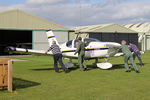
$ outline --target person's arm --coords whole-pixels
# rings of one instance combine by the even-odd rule
[[[79,43],[74,55],[75,55],[80,51],[81,47],[80,43]]]
[[[121,49],[121,46],[116,46],[113,48],[120,49]]]
[[[53,49],[51,48],[53,47],[51,47],[44,53],[46,54]]]

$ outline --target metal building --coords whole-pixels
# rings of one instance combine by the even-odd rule
[[[137,32],[138,34],[139,39],[138,39],[140,46],[141,44],[141,48],[144,52],[146,50],[150,50],[150,23],[139,23],[137,24],[127,24],[122,26],[126,26],[124,27],[128,28]]]
[[[69,38],[69,29],[62,26],[49,21],[32,15],[21,10],[15,9],[17,10],[14,10],[3,12],[0,13],[0,55],[5,54],[4,52],[4,48],[8,46],[14,46],[18,47],[27,48],[38,49],[36,50],[42,49],[46,50],[48,47],[48,43],[46,34],[46,30],[51,29],[52,29],[59,43],[62,43],[68,40]]]
[[[127,42],[131,41],[138,45],[138,33],[122,26],[118,24],[100,24],[102,25],[97,25],[85,26],[81,26],[73,28],[71,29],[75,31],[74,32],[70,32],[70,39],[75,38],[79,36],[84,37],[95,38],[101,40],[99,41],[108,42],[116,42],[120,43],[122,40],[126,40]]]

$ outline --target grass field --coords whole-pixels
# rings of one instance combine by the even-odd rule
[[[14,58],[27,60],[28,61],[19,62],[15,62],[13,65],[13,78],[14,92],[12,93],[7,92],[7,90],[1,91],[0,92],[0,100],[150,100],[150,51],[147,51],[146,54],[142,55],[142,58],[145,65],[143,68],[139,67],[139,68],[141,72],[140,74],[135,73],[135,72],[132,68],[132,72],[128,73],[124,72],[125,70],[123,63],[123,57],[116,58],[109,61],[113,64],[113,68],[109,70],[102,70],[90,65],[95,61],[86,61],[86,63],[90,69],[89,71],[83,72],[80,71],[79,68],[72,69],[70,73],[66,74],[63,72],[56,74],[53,69],[53,61],[52,57],[44,56],[22,57],[12,57]],[[74,60],[75,63],[77,63],[77,60]],[[137,64],[138,64],[137,58],[136,60]],[[68,60],[64,60],[65,63]]]

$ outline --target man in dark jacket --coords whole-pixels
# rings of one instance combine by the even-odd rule
[[[141,55],[138,48],[134,43],[133,45],[131,41],[129,44],[130,45],[130,49],[134,52],[133,55],[133,57],[134,61],[137,56],[139,61],[140,62],[140,66],[143,67],[143,65],[140,55]]]

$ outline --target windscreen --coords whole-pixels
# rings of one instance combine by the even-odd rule
[[[92,38],[85,38],[84,41],[86,44],[86,46],[88,46],[90,42],[101,42],[99,40]]]

